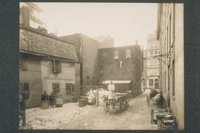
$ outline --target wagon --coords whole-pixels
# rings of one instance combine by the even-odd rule
[[[113,100],[109,100],[107,96],[105,97],[104,98],[103,105],[104,111],[108,112],[109,110],[114,109],[119,111],[120,112],[121,112],[127,109],[129,105],[129,99],[130,97],[128,93],[115,93],[115,98]]]
[[[108,100],[108,96],[105,96],[103,100],[103,106],[105,111],[107,112],[112,109],[113,109],[117,110],[116,109],[120,112],[121,112],[127,109],[129,105],[129,102],[131,90],[132,85],[131,80],[112,80],[113,84],[114,82],[115,88],[115,96],[113,100]],[[108,84],[112,81],[109,80],[107,80],[101,83],[104,85],[104,88],[107,88]]]

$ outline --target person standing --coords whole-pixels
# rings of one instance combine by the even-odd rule
[[[115,87],[115,86],[112,81],[111,81],[109,85],[108,86],[108,92],[109,90],[108,96],[109,102],[113,103],[114,101],[114,97],[115,93],[114,95]]]
[[[50,94],[49,99],[50,107],[53,107],[54,109],[55,105],[55,93],[51,92],[51,96]]]
[[[63,98],[61,93],[60,95],[60,91],[58,91],[55,97],[55,103],[56,107],[62,107],[63,105],[63,99],[61,98]]]
[[[42,109],[47,109],[49,106],[49,97],[47,93],[46,92],[46,91],[43,92],[45,93],[41,95]]]

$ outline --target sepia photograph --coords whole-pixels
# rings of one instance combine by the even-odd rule
[[[18,121],[20,130],[125,130],[185,130],[184,94],[185,90],[184,75],[184,3],[121,3],[113,2],[109,3],[53,2],[19,2],[19,117]]]

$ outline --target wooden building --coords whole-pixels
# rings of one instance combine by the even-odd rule
[[[47,34],[46,30],[42,30],[34,29],[30,27],[20,27],[20,41],[19,45],[20,59],[19,81],[23,88],[30,92],[30,97],[27,101],[27,107],[39,106],[41,103],[40,98],[41,100],[41,95],[45,90],[49,94],[54,91],[60,91],[63,97],[64,102],[77,98],[80,94],[80,79],[79,70],[80,68],[74,46],[62,40],[55,36]]]

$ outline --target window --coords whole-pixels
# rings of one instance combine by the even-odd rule
[[[153,79],[149,79],[149,86],[153,86]]]
[[[157,51],[155,51],[155,55],[157,55]]]
[[[130,49],[126,49],[126,58],[131,58],[131,50]]]
[[[151,51],[151,56],[153,56],[153,51]]]
[[[155,89],[158,89],[159,85],[159,80],[157,79],[155,79],[155,84],[154,82],[155,86]]]
[[[30,84],[26,82],[24,83],[20,83],[20,93],[23,93],[23,97],[26,99],[28,99],[30,94],[29,85]]]
[[[119,59],[119,51],[114,51],[114,59]]]
[[[68,83],[66,83],[66,94],[74,94],[74,84]]]
[[[60,91],[60,84],[58,83],[53,83],[52,85],[53,89],[53,93],[61,92]]]
[[[61,71],[61,62],[57,60],[53,60],[52,63],[52,69],[53,73],[60,73]]]

